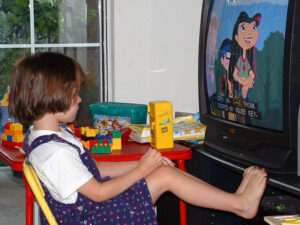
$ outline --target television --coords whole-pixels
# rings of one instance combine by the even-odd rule
[[[199,93],[200,121],[207,126],[204,143],[205,152],[218,159],[227,160],[234,164],[243,166],[256,165],[266,168],[269,172],[277,174],[299,174],[297,166],[299,156],[297,142],[299,138],[298,130],[299,124],[300,86],[300,1],[294,0],[203,0],[200,28],[199,47]]]

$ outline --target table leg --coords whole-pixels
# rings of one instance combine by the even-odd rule
[[[34,196],[25,177],[24,178],[24,174],[23,177],[25,187],[26,197],[26,225],[33,225],[33,205],[35,197]]]
[[[187,223],[186,209],[186,205],[185,202],[184,202],[180,200],[179,204],[180,210],[180,224],[182,225],[186,225]],[[178,168],[183,171],[186,171],[184,163],[186,161],[182,160],[177,160],[178,164]]]

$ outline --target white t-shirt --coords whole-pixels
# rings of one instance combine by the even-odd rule
[[[30,154],[28,160],[33,166],[37,175],[50,192],[53,198],[58,201],[67,204],[76,202],[78,194],[77,189],[90,180],[93,176],[82,162],[77,150],[69,144],[50,141],[35,148]],[[46,130],[38,130],[36,131],[30,126],[30,134],[28,138],[29,146],[38,136],[55,134],[69,142],[78,146],[81,150],[81,155],[84,151],[82,145],[79,140],[63,129],[59,132],[57,132]]]

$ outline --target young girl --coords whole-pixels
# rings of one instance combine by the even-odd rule
[[[116,162],[98,163],[93,160],[88,150],[84,149],[80,142],[64,124],[73,121],[76,116],[81,99],[78,94],[85,76],[79,64],[73,59],[59,53],[45,52],[25,57],[16,63],[12,74],[9,112],[18,118],[22,123],[33,124],[29,129],[24,142],[24,149],[28,155],[28,160],[33,166],[42,184],[46,194],[45,198],[59,224],[129,224],[157,224],[153,205],[164,192],[170,191],[186,202],[198,206],[228,211],[245,218],[251,218],[255,216],[266,185],[267,174],[264,170],[256,167],[250,167],[245,170],[243,180],[235,193],[228,193],[218,189],[187,173],[175,168],[173,162],[163,156],[156,149],[150,149],[138,162]],[[46,224],[44,216],[41,223]]]

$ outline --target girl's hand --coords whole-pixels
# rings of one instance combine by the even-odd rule
[[[142,176],[144,177],[154,170],[156,168],[159,166],[168,163],[166,164],[170,163],[162,156],[160,152],[155,149],[149,148],[149,149],[145,154],[140,160],[137,167],[141,173]]]
[[[164,165],[174,167],[175,165],[175,163],[168,158],[163,156],[162,165]]]
[[[175,165],[175,163],[168,158],[163,156],[161,156],[162,158],[160,165],[164,165],[174,167]],[[162,154],[155,149],[151,147],[148,149],[148,151],[152,149],[156,151],[161,155]]]
[[[254,81],[250,76],[246,81],[244,86],[250,88],[252,88],[254,84]]]

